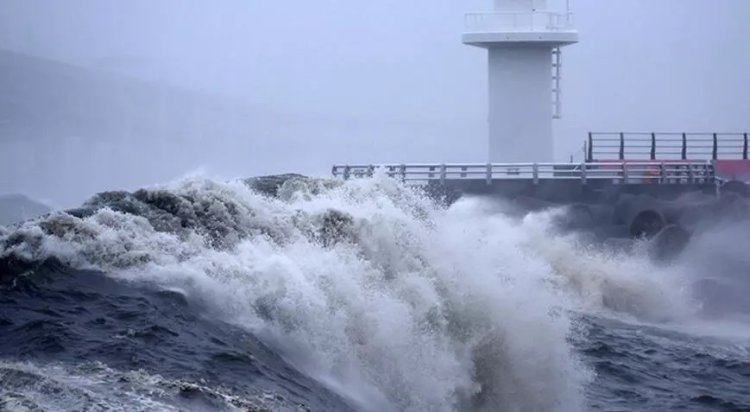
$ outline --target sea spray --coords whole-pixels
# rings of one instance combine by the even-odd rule
[[[627,279],[608,276],[616,265],[594,254],[586,254],[570,239],[554,233],[549,216],[540,212],[519,220],[498,212],[492,201],[466,198],[448,208],[439,206],[417,191],[378,175],[372,179],[332,183],[322,180],[292,179],[280,185],[273,196],[252,190],[241,182],[221,183],[194,178],[167,186],[128,194],[98,196],[88,203],[90,210],[79,217],[61,213],[24,225],[3,236],[3,257],[13,256],[36,262],[52,256],[73,267],[101,270],[119,279],[152,284],[184,293],[189,300],[206,308],[208,316],[220,318],[261,336],[297,366],[351,399],[362,409],[431,410],[581,410],[584,404],[582,390],[591,376],[573,354],[568,339],[572,331],[568,312],[595,294],[617,296],[619,289],[610,285]],[[571,278],[597,272],[606,282],[578,281],[579,287],[571,287]],[[616,299],[600,297],[602,311]],[[614,305],[613,310],[633,311],[632,305]]]
[[[697,350],[710,343],[724,349],[726,342],[701,337],[717,324],[702,320],[690,291],[692,282],[713,270],[726,281],[741,277],[744,256],[737,242],[724,245],[716,240],[736,238],[739,226],[698,233],[683,257],[667,265],[650,263],[642,241],[627,251],[617,251],[559,227],[561,208],[518,216],[497,199],[466,197],[448,207],[437,204],[417,190],[381,176],[347,182],[294,177],[222,183],[196,177],[144,191],[102,193],[79,208],[8,228],[0,235],[0,291],[14,295],[5,304],[22,317],[32,316],[21,331],[10,317],[0,317],[0,323],[18,340],[42,336],[28,350],[54,345],[65,348],[89,323],[77,313],[92,305],[65,298],[69,308],[56,299],[76,292],[65,285],[96,285],[99,306],[114,320],[124,312],[129,317],[95,326],[85,337],[94,346],[80,356],[116,362],[110,374],[76,370],[86,364],[39,365],[29,377],[31,383],[1,397],[8,400],[47,399],[61,407],[90,399],[91,378],[126,375],[143,364],[135,353],[123,359],[99,350],[112,344],[161,360],[199,344],[203,351],[191,354],[185,370],[180,357],[171,367],[147,367],[146,375],[169,374],[166,395],[146,393],[145,403],[178,407],[203,387],[210,399],[256,399],[257,392],[242,393],[264,383],[295,411],[295,401],[329,410],[349,410],[314,383],[319,382],[342,396],[357,410],[458,410],[561,411],[630,406],[661,410],[711,401],[712,397],[695,397],[694,373],[717,374],[738,383],[747,357],[737,321],[722,326],[734,339],[731,345],[743,349],[721,357]],[[67,375],[72,398],[43,398],[46,383]],[[629,388],[641,379],[656,391],[654,396],[633,398],[620,385],[623,378]],[[682,353],[697,353],[691,362],[702,362],[698,371],[686,371]],[[240,384],[247,373],[247,387],[221,388],[223,375]],[[124,392],[97,393],[95,398],[110,404]],[[6,369],[11,377],[27,367],[15,363],[13,354]],[[739,405],[744,385],[724,396]],[[651,362],[657,362],[670,379],[654,377]],[[112,338],[107,330],[127,325]],[[673,392],[686,388],[675,405]],[[14,273],[29,281],[15,284]],[[48,274],[32,280],[35,270]],[[36,311],[23,309],[23,301]],[[59,305],[53,313],[46,305]],[[669,386],[673,378],[682,386]]]
[[[649,243],[644,240],[636,241],[629,252],[615,249],[606,244],[592,244],[586,237],[575,234],[554,235],[554,231],[550,232],[550,224],[562,210],[553,210],[546,212],[527,216],[525,220],[531,243],[528,247],[540,259],[552,266],[552,276],[548,279],[555,289],[565,294],[566,308],[576,312],[609,316],[614,316],[646,321],[674,321],[694,315],[698,308],[690,293],[691,279],[685,277],[681,265],[656,265],[648,257]]]

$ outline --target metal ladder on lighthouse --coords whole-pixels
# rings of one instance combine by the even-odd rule
[[[562,58],[562,53],[560,47],[556,47],[552,49],[552,91],[553,119],[560,119],[562,114],[561,91],[561,80]]]

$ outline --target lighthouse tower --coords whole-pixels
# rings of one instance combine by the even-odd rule
[[[569,7],[566,0],[556,0],[562,3],[557,11],[548,6],[553,0],[494,0],[495,11],[485,13],[466,14],[466,28],[463,37],[463,43],[488,49],[489,76],[489,161],[494,163],[527,162],[554,162],[552,120],[561,116],[561,47],[578,42],[578,32],[572,28]]]

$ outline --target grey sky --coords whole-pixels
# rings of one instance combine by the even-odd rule
[[[333,162],[412,162],[486,161],[486,64],[484,51],[461,45],[462,15],[466,11],[489,10],[491,1],[396,1],[356,2],[340,0],[305,1],[89,0],[0,0],[0,48],[111,71],[240,99],[266,116],[263,128],[241,133],[217,134],[204,150],[198,145],[181,145],[165,137],[163,142],[133,142],[133,150],[118,150],[117,172],[103,167],[96,182],[86,183],[76,157],[93,156],[85,143],[63,154],[70,157],[59,170],[48,169],[33,176],[13,176],[16,164],[30,159],[10,159],[3,164],[0,192],[21,191],[68,206],[99,190],[153,183],[201,167],[225,177],[289,171],[325,174]],[[565,160],[580,147],[587,130],[750,131],[750,25],[750,0],[572,0],[582,43],[564,50],[564,118],[556,123],[558,159]],[[152,171],[138,170],[141,149],[153,151],[165,163]],[[51,150],[30,140],[25,154]],[[68,176],[67,182],[82,182],[71,187],[54,181],[53,174]],[[0,136],[1,145],[10,136]]]

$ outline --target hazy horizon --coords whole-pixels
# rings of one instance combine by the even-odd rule
[[[284,172],[326,175],[332,163],[435,162],[484,162],[486,155],[486,52],[460,44],[464,12],[491,9],[490,1],[397,3],[389,1],[356,5],[341,1],[276,3],[229,0],[216,2],[148,1],[111,2],[92,0],[53,2],[42,0],[6,0],[0,3],[0,48],[99,70],[113,72],[238,101],[238,110],[247,110],[253,122],[220,129],[209,139],[182,144],[178,135],[119,143],[117,152],[106,143],[117,139],[103,134],[95,151],[89,142],[52,134],[44,138],[77,145],[62,153],[57,144],[10,143],[12,136],[0,136],[0,148],[6,155],[0,181],[0,193],[19,192],[62,206],[71,206],[99,190],[129,188],[156,183],[198,170],[224,178]],[[581,42],[564,50],[563,119],[556,121],[556,160],[565,161],[579,150],[588,130],[665,131],[750,131],[750,56],[741,49],[750,37],[745,20],[750,14],[750,1],[659,0],[572,1]],[[180,123],[181,119],[162,116],[161,122]],[[134,150],[120,150],[128,143]]]

